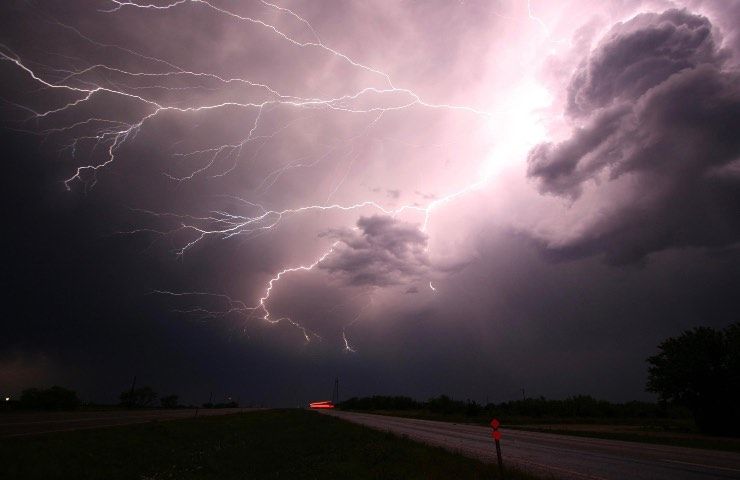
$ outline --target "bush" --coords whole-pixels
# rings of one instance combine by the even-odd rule
[[[144,386],[139,388],[122,392],[119,397],[121,405],[131,408],[148,407],[154,402],[157,397],[156,392],[150,387]]]
[[[58,386],[53,386],[48,389],[42,389],[32,388],[23,391],[21,395],[20,404],[22,408],[42,410],[70,410],[75,409],[79,406],[80,402],[75,391]]]
[[[173,394],[162,397],[160,400],[160,404],[162,408],[172,409],[173,408],[177,408],[178,406],[178,396]]]

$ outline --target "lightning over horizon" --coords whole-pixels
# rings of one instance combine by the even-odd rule
[[[346,396],[405,395],[422,400],[443,394],[482,402],[521,399],[521,392],[554,399],[577,395],[624,401],[652,399],[644,390],[645,362],[660,342],[696,327],[726,328],[740,307],[733,289],[740,281],[740,141],[740,3],[723,0],[469,0],[454,2],[443,0],[16,0],[0,6],[0,142],[3,146],[4,298],[6,328],[0,338],[0,381],[15,397],[25,388],[68,383],[87,400],[107,402],[133,376],[199,406],[210,391],[256,404],[293,407],[301,399],[325,397],[329,378],[341,377]]]
[[[308,20],[289,8],[263,1],[262,6],[295,19],[311,33],[312,41],[302,41],[261,19],[236,13],[204,0],[184,0],[160,4],[111,0],[113,7],[98,10],[108,15],[115,15],[126,9],[156,10],[161,15],[171,10],[202,7],[233,20],[267,30],[277,39],[299,49],[316,49],[381,80],[384,86],[361,86],[357,91],[334,97],[309,96],[281,93],[277,87],[240,77],[225,77],[213,72],[189,70],[168,59],[139,52],[129,48],[97,41],[77,28],[54,19],[49,21],[97,48],[112,48],[166,69],[136,70],[100,63],[77,68],[58,68],[25,60],[7,45],[0,44],[0,60],[11,63],[42,88],[71,95],[71,99],[41,110],[20,104],[15,106],[32,114],[20,123],[49,122],[54,126],[29,130],[43,137],[68,135],[64,148],[74,159],[85,143],[92,144],[91,152],[102,148],[106,155],[99,162],[80,165],[62,182],[69,192],[77,182],[86,190],[96,186],[99,172],[113,165],[122,151],[150,124],[167,115],[184,115],[241,109],[255,112],[245,137],[237,142],[174,153],[172,157],[184,160],[204,159],[200,165],[181,175],[162,173],[173,182],[188,182],[201,175],[214,179],[226,176],[235,170],[247,147],[257,145],[252,158],[272,139],[300,119],[290,121],[266,133],[261,131],[263,118],[276,108],[335,111],[342,114],[375,115],[362,131],[343,142],[350,144],[374,126],[385,113],[410,109],[414,107],[462,112],[486,119],[493,114],[482,109],[461,105],[427,102],[411,89],[396,87],[389,74],[360,62],[324,43]],[[191,234],[175,251],[179,257],[207,238],[227,239],[237,236],[248,238],[274,229],[287,217],[311,212],[334,211],[372,211],[395,218],[406,211],[422,214],[421,231],[426,232],[434,210],[486,184],[488,177],[473,179],[468,185],[422,204],[414,202],[388,207],[369,199],[348,203],[328,203],[349,176],[358,155],[352,146],[343,156],[351,159],[343,175],[336,181],[324,204],[306,204],[280,210],[268,209],[256,202],[237,197],[231,197],[245,208],[257,210],[255,215],[247,215],[215,210],[204,216],[155,211],[136,208],[132,212],[177,224],[171,229],[148,227],[116,232],[119,234],[145,234],[163,237]],[[310,263],[282,268],[266,284],[261,297],[251,306],[226,296],[228,308],[221,312],[199,308],[182,310],[182,313],[216,316],[239,312],[272,324],[286,322],[301,330],[306,341],[321,337],[289,317],[273,318],[268,306],[271,294],[283,277],[294,272],[312,270],[333,253],[336,241]],[[188,102],[187,94],[203,85],[171,86],[167,83],[207,80],[225,88],[237,85],[264,93],[268,98],[246,101],[235,98],[219,102]],[[77,120],[67,120],[82,110],[95,109],[94,101],[105,96],[117,97],[144,111],[132,119],[90,115]],[[328,146],[323,153],[298,158],[264,176],[256,190],[263,194],[291,169],[308,168],[342,149],[343,145]],[[220,295],[195,292],[172,292],[161,290],[159,294],[183,296]],[[227,159],[231,165],[213,173]],[[159,99],[162,96],[177,99],[178,95],[185,98],[176,101]],[[343,329],[342,331],[345,348],[350,349]],[[137,85],[141,81],[154,81],[148,85]]]

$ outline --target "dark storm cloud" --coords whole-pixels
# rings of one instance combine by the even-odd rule
[[[672,247],[730,245],[740,240],[740,178],[737,174],[740,149],[740,76],[728,64],[729,55],[718,48],[718,42],[709,20],[682,10],[670,10],[660,14],[642,14],[623,24],[616,25],[575,72],[568,88],[568,115],[580,124],[568,139],[559,143],[542,143],[530,151],[528,175],[538,181],[542,192],[578,199],[589,181],[594,180],[601,191],[607,183],[621,181],[634,182],[635,188],[628,193],[604,193],[603,199],[611,208],[576,238],[555,249],[559,255],[575,256],[604,252],[610,261],[618,263],[637,261],[650,253]]]
[[[71,140],[109,127],[86,124],[47,136],[29,135],[16,131],[69,126],[90,116],[132,121],[143,115],[141,102],[99,93],[86,105],[27,123],[29,112],[6,103],[0,110],[5,163],[0,181],[5,199],[4,315],[0,337],[0,388],[14,394],[27,387],[57,383],[77,389],[85,400],[114,402],[133,379],[196,404],[227,396],[278,406],[326,398],[338,374],[344,395],[406,394],[421,398],[444,393],[460,398],[503,401],[521,394],[563,397],[583,392],[614,399],[644,398],[645,359],[662,339],[699,324],[722,327],[734,320],[739,307],[740,248],[724,247],[708,255],[689,249],[656,253],[644,268],[614,268],[593,257],[552,263],[538,255],[538,246],[505,229],[510,218],[528,220],[528,211],[502,208],[495,227],[478,193],[516,204],[518,190],[493,186],[438,204],[430,218],[429,241],[417,226],[387,217],[366,217],[380,210],[337,210],[286,214],[279,224],[253,235],[208,238],[178,257],[175,252],[198,234],[180,229],[182,222],[233,216],[330,203],[345,205],[371,200],[385,207],[415,197],[422,208],[475,180],[493,142],[518,140],[491,136],[478,115],[420,107],[377,114],[350,114],[337,109],[265,107],[253,141],[213,157],[211,147],[241,143],[253,128],[259,110],[228,107],[184,114],[165,112],[146,123],[119,148],[114,162],[98,171],[94,189],[75,182],[67,193],[62,182],[79,166],[107,161],[106,143]],[[638,258],[649,244],[721,244],[737,235],[737,223],[727,213],[736,207],[740,162],[728,162],[734,124],[731,57],[720,50],[719,25],[725,47],[739,51],[735,3],[699,0],[711,20],[684,12],[645,15],[616,27],[570,78],[558,78],[559,92],[573,92],[569,117],[582,128],[564,143],[538,146],[537,175],[544,191],[571,198],[575,211],[594,197],[609,215],[558,246],[558,256],[610,251],[614,258]],[[163,59],[187,70],[264,83],[287,95],[336,98],[385,81],[318,48],[299,48],[258,25],[241,22],[190,1],[164,11],[127,7],[107,14],[108,0],[5,2],[0,8],[0,41],[48,80],[58,81],[77,71],[68,83],[86,89],[95,83],[140,94],[164,104],[181,106],[274,100],[263,89],[194,75],[137,76],[91,65],[101,64],[134,72],[168,72],[174,68],[131,52]],[[461,104],[493,110],[528,78],[522,70],[537,70],[553,46],[520,2],[435,2],[290,2],[291,9],[310,21],[323,43],[392,76],[428,101]],[[39,110],[59,107],[79,96],[43,88],[9,61],[0,62],[0,97]],[[323,338],[306,344],[301,330],[284,321],[273,325],[239,311],[210,318],[182,313],[200,308],[227,310],[235,302],[256,305],[273,277],[285,268],[295,269],[275,283],[268,302],[273,318],[290,317]],[[314,35],[296,18],[257,2],[217,2],[213,4],[272,22],[304,42]],[[584,15],[565,16],[564,36],[595,12],[604,22],[623,17],[625,2],[573,2]],[[538,2],[535,14],[549,26],[561,14],[562,4]],[[210,292],[227,295],[235,301],[214,303],[216,297],[151,295],[162,289],[175,292]],[[556,224],[566,217],[559,205],[547,202],[544,214]],[[371,95],[366,106],[395,105],[397,98]],[[310,272],[305,270],[336,242],[335,251]],[[403,219],[422,222],[420,211],[409,209]],[[608,188],[628,179],[633,190]],[[343,332],[356,354],[344,352]],[[512,187],[525,183],[518,169]],[[77,28],[90,42],[57,21]],[[541,37],[546,49],[531,45]]]
[[[633,100],[638,98],[651,88],[663,82],[675,73],[706,63],[718,65],[722,60],[712,35],[712,26],[707,18],[692,14],[684,10],[670,10],[660,14],[650,13],[642,14],[627,22],[615,25],[600,44],[574,74],[568,87],[568,113],[573,114],[590,114],[597,108],[608,106],[611,102]]]
[[[430,263],[425,251],[427,236],[419,230],[418,225],[402,222],[391,217],[377,215],[369,217],[361,217],[357,223],[357,229],[331,230],[330,235],[336,237],[339,242],[332,254],[319,264],[320,268],[345,278],[349,284],[358,285],[388,286],[402,284],[419,278],[430,270]]]
[[[437,198],[437,196],[433,194],[429,193],[430,194],[418,191],[418,190],[414,192],[416,195],[428,200],[430,199],[433,200]]]

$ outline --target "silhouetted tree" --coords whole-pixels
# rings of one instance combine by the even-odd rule
[[[176,408],[178,405],[178,396],[173,394],[160,398],[160,403],[162,408]]]
[[[79,400],[75,391],[58,386],[53,386],[48,389],[41,389],[33,388],[22,391],[20,403],[23,408],[53,410],[65,410],[76,409],[79,405]]]
[[[465,415],[471,417],[475,417],[481,415],[483,412],[483,407],[476,402],[469,399],[466,402],[465,411]]]
[[[427,400],[427,408],[431,411],[435,413],[450,414],[458,412],[463,412],[465,409],[465,404],[460,401],[456,401],[446,395],[441,395],[437,397]]]
[[[650,365],[647,390],[659,394],[661,400],[674,402],[685,405],[692,411],[698,427],[705,432],[720,434],[740,433],[740,323],[736,323],[720,331],[705,326],[683,332],[680,336],[667,339],[659,345],[659,353],[646,359]]]
[[[157,397],[156,393],[150,386],[144,386],[139,388],[122,392],[119,397],[121,404],[131,408],[142,407],[146,407],[151,405]]]

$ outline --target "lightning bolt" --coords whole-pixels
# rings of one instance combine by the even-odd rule
[[[133,1],[109,0],[110,7],[99,11],[111,16],[127,8],[163,12],[191,7],[206,9],[231,20],[263,29],[294,48],[319,51],[379,79],[381,86],[369,85],[343,95],[323,97],[303,96],[281,91],[265,83],[219,75],[211,72],[190,70],[173,62],[118,45],[96,41],[76,28],[52,18],[49,22],[69,32],[96,48],[117,50],[157,67],[153,72],[99,63],[77,68],[58,68],[24,59],[8,45],[0,44],[0,60],[12,64],[42,89],[58,92],[65,98],[58,105],[42,109],[11,103],[28,115],[21,123],[63,122],[63,125],[29,131],[46,138],[55,135],[68,135],[72,138],[64,147],[75,159],[83,145],[90,144],[91,153],[99,149],[105,152],[101,161],[79,165],[63,182],[68,191],[79,183],[85,190],[95,187],[98,173],[115,163],[122,148],[157,118],[170,114],[185,116],[211,111],[244,110],[254,113],[246,135],[237,142],[174,153],[173,157],[183,160],[202,160],[201,164],[185,174],[164,173],[173,183],[188,182],[199,176],[220,177],[234,172],[247,146],[256,146],[252,159],[274,138],[294,126],[295,120],[268,132],[262,132],[264,119],[275,107],[306,111],[320,110],[372,116],[363,131],[345,141],[347,146],[371,130],[387,112],[419,108],[460,112],[487,118],[494,113],[471,106],[429,102],[409,88],[397,87],[388,73],[359,61],[325,44],[309,21],[293,10],[262,0],[261,6],[298,21],[310,32],[311,40],[304,41],[289,35],[275,25],[255,17],[243,15],[205,0],[178,0],[162,4]],[[206,239],[226,239],[236,236],[253,237],[275,229],[285,218],[313,212],[371,210],[395,217],[408,210],[423,215],[422,231],[427,231],[432,215],[437,209],[486,185],[489,175],[475,179],[465,186],[422,205],[404,204],[391,210],[370,199],[354,203],[329,203],[350,174],[358,155],[350,148],[344,154],[347,160],[345,169],[322,204],[303,205],[282,209],[269,209],[260,204],[235,196],[229,197],[251,213],[239,214],[216,209],[202,215],[134,209],[135,213],[155,219],[166,226],[122,231],[117,234],[147,234],[163,238],[184,234],[188,238],[174,250],[179,257]],[[291,318],[273,316],[269,307],[272,294],[285,276],[298,272],[310,272],[334,253],[338,242],[334,242],[313,260],[300,265],[283,268],[268,280],[260,297],[254,304],[217,293],[158,290],[152,293],[183,299],[212,299],[223,303],[223,308],[215,309],[198,306],[177,311],[207,318],[222,317],[236,313],[271,324],[286,323],[300,330],[307,343],[320,336]],[[178,92],[217,88],[212,86],[243,88],[255,100],[233,99],[212,103],[205,102],[183,105],[160,97],[157,92]],[[93,108],[96,101],[109,96],[126,102],[143,112],[133,119],[92,116],[83,120],[64,123],[66,118],[84,107]],[[295,169],[312,167],[340,150],[341,146],[331,145],[319,154],[296,158],[267,174],[255,190],[261,195],[274,185],[281,176]],[[366,307],[341,330],[345,351],[353,352],[345,330],[358,322]],[[544,26],[532,13],[528,2],[529,16]],[[105,81],[95,80],[96,75],[105,77]],[[193,82],[188,86],[178,86],[183,82]],[[437,291],[430,281],[430,290]]]
[[[344,327],[342,329],[342,338],[344,345],[344,351],[348,353],[357,353],[356,351],[350,344],[346,334],[346,329],[355,323],[360,317],[359,313],[358,315],[354,320]]]
[[[542,19],[533,13],[533,9],[531,4],[531,0],[527,0],[527,10],[528,18],[539,26],[550,43],[557,44],[564,44],[569,41],[566,39],[551,39],[551,32],[550,30]]]
[[[533,14],[533,10],[531,4],[531,0],[527,0],[527,9],[528,17],[535,22],[541,27],[544,32],[546,36],[550,37],[550,32],[548,28],[545,24],[543,20]]]
[[[373,303],[373,298],[372,294],[371,294],[367,303],[356,315],[351,321],[342,327],[342,340],[344,344],[344,353],[358,353],[351,345],[347,336],[347,329],[353,326],[360,321],[363,316],[368,308],[370,308]]]

